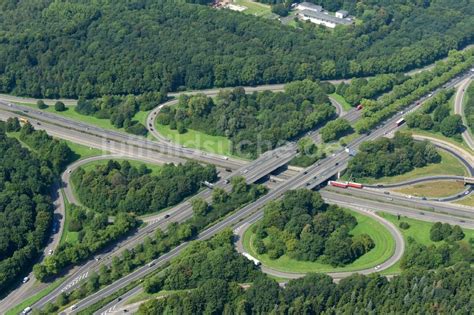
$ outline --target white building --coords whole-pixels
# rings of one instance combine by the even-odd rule
[[[338,25],[349,25],[353,22],[349,19],[341,18],[331,15],[326,12],[322,12],[306,10],[303,10],[297,13],[298,17],[302,20],[309,21],[315,24],[319,25],[323,25],[330,28],[334,28]]]
[[[317,12],[321,12],[324,11],[322,7],[322,6],[307,2],[301,2],[303,3],[299,3],[296,7],[297,10],[301,11],[305,10]]]
[[[348,16],[348,12],[344,10],[340,10],[336,12],[335,15],[337,18],[341,18],[342,19],[347,17]]]

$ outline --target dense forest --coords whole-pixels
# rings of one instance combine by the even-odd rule
[[[412,170],[416,167],[422,167],[431,163],[440,163],[441,157],[434,146],[426,141],[415,141],[408,133],[396,132],[393,138],[389,139],[384,137],[373,141],[368,141],[361,144],[359,148],[359,152],[350,160],[346,172],[352,179],[359,179],[365,177],[379,178],[386,176],[393,176],[402,174]]]
[[[419,269],[408,270],[390,280],[380,275],[367,276],[355,274],[336,283],[328,276],[323,274],[310,274],[302,278],[289,281],[283,288],[274,280],[257,271],[250,261],[245,261],[235,251],[232,246],[232,231],[226,231],[206,242],[197,242],[178,259],[174,260],[166,271],[145,281],[145,290],[150,293],[166,290],[178,290],[170,292],[161,299],[152,299],[141,305],[138,314],[144,315],[161,314],[332,314],[421,314],[425,313],[450,314],[468,314],[473,312],[472,299],[472,290],[474,275],[474,269],[465,263],[456,264],[453,268],[430,271]]]
[[[373,240],[366,234],[354,236],[350,235],[350,231],[358,224],[354,216],[335,205],[329,205],[325,204],[319,193],[303,189],[286,192],[282,200],[271,202],[265,207],[263,220],[255,225],[254,232],[256,236],[253,245],[259,255],[267,253],[270,259],[277,259],[284,254],[293,259],[307,261],[314,261],[319,260],[337,267],[350,263],[372,249],[375,245]]]
[[[55,178],[55,172],[51,164],[45,159],[38,156],[22,146],[18,140],[7,137],[5,131],[7,124],[0,121],[0,292],[6,293],[19,277],[29,271],[33,263],[40,253],[49,236],[53,217],[53,204],[50,197],[52,185]],[[10,120],[8,125],[15,125],[14,121]],[[47,141],[44,145],[49,145],[51,141]]]
[[[281,145],[285,140],[289,140],[307,131],[325,123],[335,116],[335,111],[326,94],[328,85],[315,83],[309,80],[291,82],[285,86],[284,92],[275,92],[265,91],[247,95],[242,88],[236,88],[230,91],[224,90],[219,93],[215,99],[202,95],[189,96],[181,95],[177,106],[163,108],[157,118],[157,122],[164,125],[169,125],[171,129],[176,129],[181,133],[186,132],[186,128],[202,131],[211,135],[225,136],[232,140],[232,147],[234,154],[245,156],[255,157],[261,153]]]
[[[411,128],[418,128],[422,130],[431,130],[435,132],[439,132],[447,137],[456,137],[461,138],[460,134],[464,129],[461,116],[457,114],[451,114],[452,105],[449,101],[454,94],[454,89],[444,90],[434,96],[423,104],[419,110],[405,117],[407,125]]]
[[[268,20],[227,10],[216,10],[209,7],[180,1],[128,0],[106,1],[79,0],[72,2],[45,0],[8,1],[0,1],[0,91],[37,97],[67,97],[139,94],[146,92],[171,91],[187,88],[195,89],[283,82],[308,78],[319,79],[366,76],[381,73],[401,72],[430,63],[446,55],[449,50],[463,47],[473,42],[474,7],[470,0],[453,1],[449,0],[428,1],[374,0],[361,2],[347,1],[320,1],[327,9],[346,8],[358,17],[360,24],[331,31],[307,23],[300,29],[282,25],[279,21]]]
[[[97,212],[108,214],[127,213],[142,214],[155,212],[176,204],[198,191],[204,181],[214,182],[217,178],[215,166],[203,166],[195,162],[188,162],[179,165],[167,164],[162,167],[157,175],[151,174],[149,169],[143,164],[138,168],[130,165],[128,161],[118,162],[111,159],[106,165],[96,165],[91,171],[80,168],[73,173],[71,179],[78,197],[82,204]]]

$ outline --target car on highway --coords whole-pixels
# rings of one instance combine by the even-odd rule
[[[163,217],[166,219],[167,219],[171,216],[168,214],[167,214]]]
[[[22,283],[25,283],[29,281],[29,277],[24,277],[22,281]]]
[[[33,309],[29,306],[25,308],[21,313],[22,314],[27,314],[31,312],[32,310]]]
[[[149,267],[151,267],[155,265],[155,262],[153,261],[149,263],[146,265]]]

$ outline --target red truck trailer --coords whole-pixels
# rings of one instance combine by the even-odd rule
[[[345,182],[329,181],[328,184],[331,186],[342,188],[347,188],[349,183]]]
[[[363,187],[363,185],[359,183],[352,182],[348,182],[347,185],[349,187],[353,188],[362,189]]]

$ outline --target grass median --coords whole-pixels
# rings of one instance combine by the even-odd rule
[[[465,186],[463,181],[456,181],[434,181],[424,182],[395,189],[393,191],[414,196],[421,197],[441,198],[455,195],[465,190]]]

